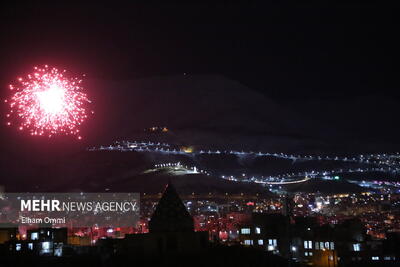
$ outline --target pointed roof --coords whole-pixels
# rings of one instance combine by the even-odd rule
[[[194,232],[194,226],[193,219],[187,210],[174,187],[171,182],[169,182],[149,222],[149,231],[152,233],[159,232]]]

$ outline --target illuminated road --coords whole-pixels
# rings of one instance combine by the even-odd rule
[[[166,154],[198,155],[203,154],[232,154],[241,157],[249,156],[264,157],[264,156],[273,157],[297,161],[305,161],[316,160],[320,161],[324,160],[329,161],[334,161],[351,162],[369,164],[375,164],[389,166],[395,166],[400,167],[400,152],[389,154],[384,153],[380,154],[359,155],[350,157],[305,155],[297,155],[281,153],[262,152],[226,150],[225,151],[219,150],[202,150],[190,152],[186,152],[178,146],[176,146],[164,143],[127,141],[123,141],[121,142],[115,142],[114,145],[95,147],[88,149],[92,151],[105,150],[126,152],[130,151],[145,152],[150,152]]]
[[[272,157],[285,159],[295,161],[328,161],[351,162],[367,165],[371,165],[371,167],[336,169],[321,171],[317,171],[313,170],[305,172],[295,173],[289,173],[273,176],[249,177],[244,173],[241,177],[237,177],[230,175],[222,175],[221,178],[233,181],[251,182],[268,185],[280,185],[300,183],[305,182],[312,178],[317,178],[332,177],[344,173],[350,173],[377,172],[392,173],[396,174],[400,173],[400,153],[385,154],[387,153],[377,154],[359,155],[350,157],[307,155],[297,155],[281,153],[242,151],[238,151],[232,150],[226,151],[208,149],[204,149],[196,151],[184,149],[177,145],[173,145],[165,143],[128,141],[121,141],[108,146],[103,146],[90,148],[89,151],[115,151],[128,152],[133,151],[143,153],[153,153],[179,155],[185,155],[191,157],[198,155],[208,154],[213,155],[235,155],[239,157]],[[201,171],[210,175],[213,170]],[[157,167],[168,167],[160,163]],[[177,163],[168,163],[172,165]]]

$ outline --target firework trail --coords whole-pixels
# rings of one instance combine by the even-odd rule
[[[7,115],[7,126],[16,125],[19,130],[27,130],[32,135],[47,136],[51,137],[55,135],[73,135],[80,139],[82,138],[79,131],[80,126],[88,117],[86,106],[90,102],[81,85],[82,80],[74,77],[68,77],[65,70],[61,72],[46,65],[42,68],[34,67],[34,72],[30,74],[25,78],[18,78],[17,85],[9,85],[13,95],[4,101],[8,104],[9,110]]]

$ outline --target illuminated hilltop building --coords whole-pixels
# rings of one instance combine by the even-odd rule
[[[183,146],[185,147],[181,147],[181,151],[182,151],[186,153],[193,153],[194,152],[194,148],[191,146]]]
[[[164,126],[165,127],[161,126],[155,126],[151,127],[144,130],[147,131],[155,133],[161,132],[159,133],[165,133],[169,132],[169,129],[168,128]]]

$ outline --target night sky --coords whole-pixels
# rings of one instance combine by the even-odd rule
[[[1,4],[1,80],[4,85],[18,73],[22,73],[32,66],[41,62],[58,65],[79,73],[85,72],[91,78],[124,79],[182,73],[212,73],[221,74],[238,81],[271,97],[280,99],[335,98],[345,98],[363,95],[380,95],[399,97],[397,76],[399,53],[397,9],[391,7],[365,3],[325,4],[318,1],[301,4],[275,4],[264,1],[246,1],[236,4],[159,4],[155,2],[145,5],[100,4],[96,2],[81,4],[41,4],[34,2],[27,4]]]

